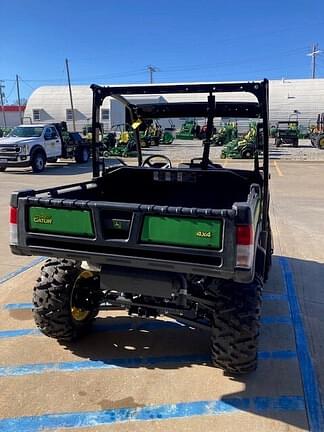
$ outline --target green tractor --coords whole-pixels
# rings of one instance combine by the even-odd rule
[[[103,151],[102,153],[105,158],[112,156],[123,157],[136,157],[137,153],[135,139],[134,134],[134,130],[131,125],[127,124],[117,124],[112,126],[112,130],[109,134],[105,135],[102,141],[103,147]]]
[[[197,137],[196,136],[197,124],[195,121],[191,120],[190,121],[186,121],[181,127],[181,131],[176,134],[176,139],[191,140],[192,140]]]
[[[168,145],[172,144],[175,138],[176,132],[175,134],[176,129],[174,123],[169,119],[170,126],[169,127],[165,127],[163,131],[162,137],[160,141],[161,144],[165,144]]]
[[[257,136],[257,127],[256,123],[251,123],[248,132],[244,135],[242,139],[236,138],[231,141],[224,146],[221,153],[221,158],[223,159],[227,158],[238,159],[252,159],[255,153]]]
[[[228,143],[237,138],[237,123],[235,122],[228,122],[223,126],[213,135],[211,140],[213,146],[222,146]]]

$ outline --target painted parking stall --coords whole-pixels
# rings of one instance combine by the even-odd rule
[[[275,276],[265,287],[259,356],[259,369],[249,378],[234,383],[219,370],[210,366],[207,341],[209,335],[174,321],[164,320],[158,321],[126,318],[120,311],[115,311],[112,320],[99,318],[94,327],[94,332],[75,346],[62,346],[55,341],[45,337],[34,327],[31,319],[15,322],[24,327],[5,329],[3,320],[0,332],[0,345],[4,354],[0,370],[0,379],[9,389],[25,387],[20,396],[28,406],[13,415],[2,413],[0,430],[8,431],[23,430],[29,432],[62,428],[80,429],[106,426],[113,429],[115,425],[125,426],[133,424],[140,430],[146,424],[154,424],[172,421],[176,426],[184,423],[188,426],[198,418],[220,421],[231,416],[233,423],[242,417],[248,418],[257,431],[260,419],[270,418],[275,422],[284,421],[291,424],[291,430],[300,430],[309,424],[310,430],[321,431],[319,395],[315,380],[310,387],[305,389],[305,372],[298,362],[301,349],[307,350],[307,342],[305,337],[296,336],[296,345],[294,333],[295,320],[300,318],[296,304],[291,307],[294,284],[288,260],[281,258],[275,260],[274,270]],[[80,408],[81,401],[65,403],[64,396],[60,405],[55,406],[54,399],[59,399],[64,392],[71,393],[71,382],[78,383],[79,387],[91,386],[99,375],[102,385],[105,379],[112,383],[107,392],[103,384],[100,392],[126,397],[133,393],[139,406],[108,407],[104,409],[94,409],[90,400]],[[9,315],[11,323],[10,313],[19,314],[30,313],[31,303],[6,299],[2,304],[1,316]],[[43,385],[56,383],[53,394],[43,395],[48,403],[42,405],[42,395],[37,396],[37,412],[26,401],[35,395],[35,381]],[[105,350],[97,346],[103,342],[114,345],[118,341],[125,345],[124,356],[117,356],[121,351]],[[1,285],[13,283],[24,285],[25,272],[12,279],[8,280]],[[147,396],[143,390],[152,379],[155,387]],[[197,385],[197,380],[207,379],[212,382],[203,389]],[[274,386],[271,381],[266,385],[260,381],[271,372]],[[165,387],[172,375],[173,382],[169,393]],[[181,338],[186,348],[180,349],[177,343]],[[26,300],[32,287],[25,286]],[[28,345],[31,352],[27,355],[22,355]],[[84,393],[76,387],[72,394]],[[314,372],[311,362],[306,366]],[[123,383],[117,391],[117,382]],[[277,283],[278,278],[282,280],[279,288]],[[109,352],[112,356],[104,357],[105,353]],[[31,273],[37,274],[37,270],[31,269]],[[94,354],[92,359],[89,354],[92,350]]]

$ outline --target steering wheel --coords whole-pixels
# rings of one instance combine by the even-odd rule
[[[170,159],[167,157],[163,155],[152,155],[148,157],[143,161],[141,166],[148,166],[148,167],[164,169],[168,168],[172,168],[172,164]],[[164,160],[164,162],[153,162],[151,161],[155,158],[159,158]]]

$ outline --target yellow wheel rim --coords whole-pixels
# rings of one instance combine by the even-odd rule
[[[78,321],[82,321],[85,319],[86,319],[90,312],[73,306],[71,309],[71,314],[74,320]]]
[[[71,304],[71,312],[72,318],[76,321],[82,321],[86,319],[89,316],[90,312],[89,310],[85,310],[81,308],[79,308],[73,305],[73,294],[76,289],[78,289],[78,285],[81,280],[84,279],[88,279],[92,277],[93,277],[93,273],[89,271],[82,271],[77,278],[74,285],[72,293]]]

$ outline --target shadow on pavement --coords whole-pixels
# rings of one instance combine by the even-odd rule
[[[78,356],[87,359],[112,363],[114,359],[130,359],[120,366],[130,368],[165,369],[174,370],[199,364],[209,369],[207,373],[217,375],[217,371],[209,363],[209,333],[187,327],[175,328],[176,324],[163,324],[163,328],[155,327],[157,320],[125,317],[98,318],[96,327],[103,330],[86,335],[81,341],[63,345]],[[307,415],[304,408],[303,389],[298,360],[297,356],[292,358],[259,360],[258,368],[255,372],[242,376],[218,375],[220,391],[222,390],[222,380],[227,380],[227,389],[230,381],[245,385],[243,391],[222,395],[221,400],[234,408],[268,418],[272,418],[308,431]],[[315,309],[306,302],[300,302],[305,330],[308,335],[310,330],[305,323],[308,314],[313,321],[311,324],[318,340],[311,338],[313,344],[319,343],[320,347],[315,354],[310,344],[310,353],[319,368],[324,359],[324,347],[322,342],[324,331],[324,301],[313,295],[315,291],[314,283],[324,281],[324,264],[292,258],[287,258],[294,275],[296,293],[300,296],[309,285]],[[264,293],[277,295],[286,294],[278,256],[273,257],[273,268],[268,282],[265,287]],[[261,324],[261,350],[275,350],[276,342],[281,339],[279,346],[285,343],[285,336],[280,333],[281,326],[269,325],[263,333]],[[294,327],[289,325],[290,340],[294,341]],[[120,331],[109,332],[109,326],[120,326]],[[271,306],[271,310],[275,312],[275,301]],[[312,274],[312,288],[308,280]],[[159,358],[171,359],[159,362]],[[188,383],[188,392],[191,392],[190,383]],[[287,350],[296,349],[288,345]],[[287,302],[284,296],[280,301]],[[181,358],[188,359],[181,363]],[[140,359],[138,363],[131,360]]]
[[[33,173],[32,168],[20,168],[16,169],[12,168],[8,168],[5,172],[6,175],[14,174],[17,175],[27,175],[46,176],[56,175],[55,176],[62,174],[63,175],[77,175],[87,173],[92,173],[92,166],[91,161],[87,163],[83,164],[77,164],[74,162],[66,162],[56,162],[58,163],[47,164],[44,171],[40,173]]]

